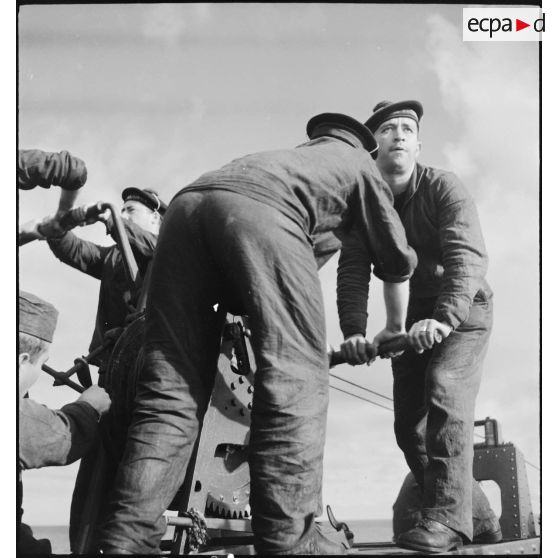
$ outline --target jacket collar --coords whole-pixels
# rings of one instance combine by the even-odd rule
[[[398,206],[402,209],[415,194],[420,184],[421,179],[423,174],[424,167],[417,162],[410,178],[409,183],[405,191],[401,195],[401,200],[398,200]]]

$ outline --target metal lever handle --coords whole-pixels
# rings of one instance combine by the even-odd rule
[[[94,218],[103,213],[106,209],[104,206],[103,202],[98,202],[91,205],[84,205],[72,209],[66,212],[60,219],[59,223],[60,227],[67,231],[68,231],[78,226],[86,221]]]
[[[379,346],[378,356],[385,357],[391,353],[403,351],[408,349],[411,347],[408,335],[405,333],[397,337],[395,337],[384,343]],[[342,351],[334,351],[329,354],[329,360],[330,368],[346,362],[341,352]],[[434,338],[436,343],[440,343],[443,338],[440,332],[436,330],[434,333]]]
[[[62,373],[58,372],[47,365],[43,363],[42,370],[56,379],[57,383],[66,385],[70,387],[79,393],[83,393],[85,390],[85,388],[69,379],[69,378]]]
[[[354,538],[354,534],[345,522],[340,522],[336,519],[330,506],[326,504],[326,510],[329,522],[334,529],[338,532],[343,531],[347,541],[349,547],[353,547]]]

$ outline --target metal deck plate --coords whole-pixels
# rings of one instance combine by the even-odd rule
[[[535,537],[527,539],[509,541],[488,545],[467,545],[459,549],[445,553],[437,554],[438,556],[447,555],[540,555],[540,537]],[[348,555],[387,556],[424,555],[424,553],[404,549],[397,547],[393,542],[372,542],[370,543],[355,543],[355,546],[348,551]],[[254,546],[234,546],[226,548],[215,548],[204,550],[200,550],[197,554],[204,555],[255,555]]]

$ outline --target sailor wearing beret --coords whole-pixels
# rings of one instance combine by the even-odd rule
[[[105,333],[111,329],[123,326],[126,316],[134,310],[133,303],[139,294],[141,283],[136,284],[132,293],[130,291],[121,252],[117,245],[104,246],[80,238],[72,232],[67,232],[58,237],[50,237],[46,239],[51,250],[60,261],[88,275],[100,280],[99,294],[95,327],[89,349],[91,351],[102,344]],[[137,263],[140,277],[144,277],[148,265],[152,258],[161,222],[167,206],[154,190],[131,187],[124,189],[122,193],[123,206],[121,211],[125,230],[134,256]],[[107,350],[90,363],[100,367],[101,374],[109,354]],[[100,219],[106,224],[108,233],[116,240],[112,219],[103,215]]]
[[[394,102],[384,101],[376,104],[372,115],[365,124],[378,142],[378,151],[373,154],[378,170],[394,195],[394,206],[402,221],[408,241],[417,253],[419,263],[411,279],[406,327],[413,347],[393,359],[395,430],[397,442],[422,492],[422,500],[419,504],[419,522],[395,533],[397,545],[424,552],[446,552],[468,541],[496,542],[502,538],[498,522],[483,493],[472,477],[474,407],[480,383],[482,364],[492,325],[492,292],[485,278],[488,260],[475,203],[471,195],[455,174],[418,163],[421,146],[419,128],[423,114],[423,105],[415,100]],[[365,343],[366,327],[367,288],[356,289],[354,285],[367,285],[370,268],[365,249],[357,242],[344,244],[339,261],[338,282],[338,304],[345,341],[341,348],[352,365],[361,363],[360,347]],[[435,332],[443,338],[442,343],[435,344]]]

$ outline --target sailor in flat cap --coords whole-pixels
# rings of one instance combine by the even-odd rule
[[[134,292],[130,292],[121,253],[117,245],[103,246],[80,238],[72,232],[67,232],[59,237],[50,237],[46,239],[51,250],[60,261],[80,271],[100,280],[100,286],[95,327],[89,349],[93,350],[102,344],[105,333],[111,329],[123,326],[127,316],[133,308],[132,304],[138,296],[142,283],[137,283]],[[138,266],[140,278],[144,276],[153,255],[161,222],[167,206],[154,190],[131,187],[123,190],[122,195],[123,203],[121,211],[125,230]],[[109,354],[107,350],[94,359],[93,364],[100,367],[101,375]],[[108,234],[115,235],[112,220],[103,214],[100,218],[106,225]]]
[[[18,550],[23,553],[31,553],[50,554],[50,543],[46,539],[38,540],[34,539],[31,529],[21,522],[23,493],[21,478],[21,470],[57,465],[67,465],[79,459],[94,447],[98,439],[98,420],[110,407],[110,399],[106,391],[98,386],[92,386],[85,390],[75,402],[65,405],[59,410],[51,410],[26,396],[40,374],[41,368],[48,358],[58,316],[56,308],[51,304],[28,292],[20,291],[18,299],[19,421],[18,470],[19,474],[18,491]]]
[[[420,164],[418,158],[421,148],[419,128],[423,112],[423,104],[414,100],[378,103],[366,124],[379,144],[375,156],[378,169],[393,193],[395,207],[403,223],[409,244],[415,249],[418,259],[417,269],[410,281],[410,295],[406,325],[413,348],[393,359],[395,430],[397,442],[422,492],[421,519],[417,525],[407,525],[405,532],[395,532],[399,546],[424,552],[445,552],[470,540],[496,542],[501,539],[499,524],[479,486],[473,482],[472,472],[474,405],[481,378],[481,366],[492,326],[492,292],[485,278],[488,260],[474,200],[464,186],[453,173]],[[364,361],[358,349],[364,343],[366,328],[367,289],[356,289],[355,285],[366,284],[370,265],[361,246],[354,243],[343,247],[339,262],[338,303],[345,340],[341,348],[348,360],[355,365]],[[441,343],[435,344],[436,331],[443,339]],[[402,530],[400,519],[393,523]],[[481,520],[473,523],[473,515]],[[395,510],[403,507],[400,501]]]
[[[167,206],[161,199],[156,191],[149,189],[141,189],[134,187],[124,188],[122,192],[122,198],[124,202],[124,206],[122,210],[123,215],[130,214],[130,207],[139,207],[136,205],[128,202],[137,202],[142,206],[150,210],[152,212],[147,214],[155,221],[158,213],[160,217],[165,213]],[[159,223],[160,225],[160,219],[158,219]],[[144,228],[149,229],[149,227],[145,227]]]
[[[219,169],[207,173],[175,195],[166,214],[153,264],[146,313],[145,363],[141,371],[124,457],[117,474],[109,513],[100,533],[102,551],[117,554],[157,553],[166,528],[162,515],[181,485],[209,397],[218,354],[221,320],[214,310],[216,304],[249,316],[257,370],[249,446],[251,486],[250,499],[256,551],[262,554],[343,554],[344,546],[327,538],[313,519],[320,514],[323,458],[328,394],[328,371],[323,302],[314,248],[318,245],[321,255],[336,248],[330,233],[342,235],[353,228],[362,238],[376,264],[373,272],[383,281],[407,287],[407,280],[415,267],[415,253],[408,246],[388,188],[380,179],[369,153],[377,148],[372,133],[354,118],[336,113],[325,113],[312,118],[306,127],[310,140],[293,149],[262,152],[239,158]]]

